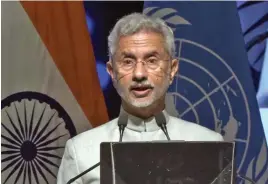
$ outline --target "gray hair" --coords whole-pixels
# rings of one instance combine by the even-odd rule
[[[110,60],[111,60],[117,50],[118,42],[121,36],[125,36],[132,35],[139,32],[144,31],[150,31],[154,32],[159,33],[164,37],[165,43],[165,48],[169,54],[172,58],[175,58],[175,45],[173,32],[172,30],[162,19],[150,17],[146,15],[139,13],[132,13],[121,18],[116,24],[108,37],[108,44],[109,54]]]

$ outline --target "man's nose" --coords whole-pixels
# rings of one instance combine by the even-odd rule
[[[147,80],[148,74],[146,68],[146,67],[143,62],[137,62],[135,67],[133,71],[133,80],[138,81],[140,81]]]

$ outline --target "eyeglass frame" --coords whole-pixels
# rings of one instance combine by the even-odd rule
[[[156,67],[148,67],[149,60],[153,60],[152,58],[147,58],[149,59],[137,61],[136,59],[131,58],[127,58],[125,61],[127,60],[131,60],[134,63],[133,66],[128,66],[131,67],[127,69],[122,67],[119,63],[124,61],[124,60],[124,59],[119,61],[115,61],[115,63],[117,63],[120,68],[123,68],[123,70],[128,71],[133,71],[134,69],[137,65],[137,63],[141,63],[145,66],[148,71],[148,69],[150,70],[154,70],[158,69],[161,65],[161,62],[164,62],[171,61],[171,58],[167,59],[154,59],[154,61],[158,62],[159,63],[154,66]]]

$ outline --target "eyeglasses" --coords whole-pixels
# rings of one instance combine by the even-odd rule
[[[155,70],[159,68],[163,63],[169,61],[168,59],[164,60],[160,60],[155,58],[149,58],[145,60],[139,61],[138,61],[134,59],[126,58],[128,59],[125,59],[117,61],[115,62],[119,65],[117,66],[123,70],[128,71],[129,71],[133,70],[136,66],[138,62],[140,62],[145,66],[147,70]]]

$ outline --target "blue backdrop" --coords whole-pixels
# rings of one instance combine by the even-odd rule
[[[266,184],[268,181],[268,173],[267,148],[262,125],[260,118],[256,99],[256,95],[249,69],[248,60],[246,52],[237,9],[235,2],[145,2],[144,11],[147,15],[162,18],[173,28],[176,39],[176,54],[180,61],[180,69],[176,79],[170,88],[167,100],[169,111],[175,115],[184,119],[198,123],[221,133],[224,137],[226,141],[236,141],[236,158],[237,170],[241,175],[245,175],[251,178],[259,184]],[[243,183],[244,181],[238,179],[238,183]]]

